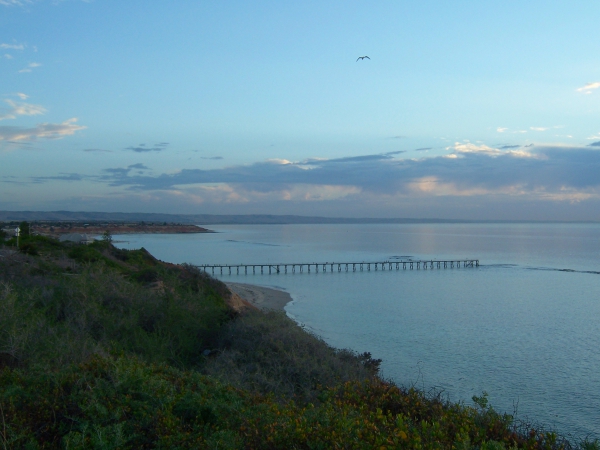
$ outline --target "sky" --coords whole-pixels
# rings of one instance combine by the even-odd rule
[[[567,220],[600,221],[600,11],[599,1],[376,1],[225,1],[0,0],[0,210],[143,212],[190,214],[292,214],[336,217],[427,218],[479,220]]]

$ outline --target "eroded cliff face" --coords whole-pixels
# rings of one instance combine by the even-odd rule
[[[229,298],[225,298],[225,302],[230,309],[235,313],[239,314],[247,310],[257,310],[258,308],[235,293],[230,290],[231,294]]]

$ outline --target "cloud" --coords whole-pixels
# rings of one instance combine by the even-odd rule
[[[100,149],[92,148],[88,148],[90,149],[85,149],[82,151],[87,152],[91,152],[106,153],[110,153],[114,152],[112,150]]]
[[[208,160],[221,160],[225,159],[221,156],[215,156],[213,157],[201,157],[201,159]]]
[[[520,148],[520,145],[506,145],[499,147],[500,150],[504,150],[511,149]]]
[[[37,178],[35,182],[77,182],[97,185],[94,196],[86,196],[74,191],[69,199],[56,200],[53,204],[62,209],[82,208],[112,211],[140,210],[159,212],[187,212],[202,204],[202,211],[211,214],[299,214],[335,216],[396,217],[438,217],[464,219],[575,220],[600,220],[600,148],[588,146],[537,146],[503,149],[481,144],[461,143],[449,148],[451,155],[414,158],[396,158],[383,155],[355,155],[331,159],[315,158],[293,161],[282,158],[245,165],[235,165],[212,169],[188,168],[167,173],[154,172],[141,162],[121,167],[108,168],[95,175],[60,173],[55,177]],[[16,178],[5,178],[7,183],[22,183]],[[32,208],[49,205],[29,202]]]
[[[504,127],[498,127],[496,131],[500,133],[502,133],[508,130],[508,128]]]
[[[26,67],[18,71],[18,73],[27,73],[32,72],[32,69],[42,66],[42,64],[40,63],[32,62],[34,63],[29,63]]]
[[[129,165],[128,168],[129,170],[136,169],[149,170],[149,168],[148,167],[141,163],[137,163],[135,164]]]
[[[0,141],[25,142],[30,141],[34,141],[38,139],[60,139],[66,136],[72,135],[77,131],[87,128],[76,124],[77,120],[75,117],[58,124],[50,123],[41,123],[32,128],[17,127],[11,126],[0,126]]]
[[[381,155],[367,155],[328,159],[309,159],[295,162],[282,159],[209,170],[197,169],[185,169],[172,173],[165,173],[154,176],[133,173],[133,167],[106,170],[102,181],[114,187],[123,187],[132,192],[151,192],[164,191],[184,193],[202,193],[201,197],[206,199],[210,192],[218,192],[219,201],[251,202],[272,197],[284,201],[287,196],[296,200],[310,200],[351,197],[358,201],[382,197],[444,197],[506,196],[549,201],[563,201],[576,202],[600,198],[600,151],[584,147],[531,147],[526,150],[502,150],[483,145],[464,143],[453,146],[451,157],[445,156],[415,159],[398,159]]]
[[[426,147],[428,148],[418,148],[414,150],[416,151],[427,151],[433,149],[430,147]]]
[[[110,168],[104,169],[105,175],[101,175],[98,180],[105,181],[110,181],[114,183],[115,180],[121,180],[125,179],[129,176],[130,172],[135,170],[138,174],[138,175],[142,174],[144,170],[150,170],[148,167],[141,163],[138,163],[127,166],[126,168]]]
[[[69,173],[65,174],[60,174],[56,176],[32,177],[31,180],[36,183],[45,183],[49,181],[81,181],[89,177],[80,174],[74,173]]]
[[[25,46],[24,44],[12,44],[0,43],[0,49],[20,50],[24,50]]]
[[[170,143],[166,143],[162,142],[164,143],[155,144],[155,145],[151,147],[147,147],[146,144],[140,144],[137,146],[131,146],[124,149],[127,150],[133,151],[138,153],[153,152],[153,151],[158,152],[165,150],[169,144]]]
[[[392,136],[387,139],[404,139],[408,136],[400,135],[395,135],[397,136]]]
[[[505,156],[509,155],[517,157],[530,158],[534,158],[538,157],[536,154],[525,151],[515,151],[511,150],[507,152],[497,148],[489,147],[485,145],[478,145],[470,143],[457,143],[453,147],[454,153],[457,157],[469,153],[473,153],[484,154],[491,157]]]
[[[592,83],[588,83],[582,87],[577,89],[578,92],[582,92],[590,95],[592,90],[600,88],[600,82],[590,82]]]
[[[545,131],[549,129],[550,128],[544,127],[530,127],[531,130],[538,131]]]
[[[30,97],[28,95],[20,92],[18,92],[14,94],[22,100],[26,100]]]
[[[36,105],[24,103],[18,103],[8,99],[4,101],[10,106],[9,111],[3,114],[0,114],[0,121],[8,119],[14,119],[18,116],[23,115],[30,116],[43,114],[47,111],[45,108],[39,105]],[[26,97],[25,94],[20,94]]]
[[[398,152],[391,152],[391,153],[371,155],[367,155],[348,157],[332,159],[320,160],[316,160],[322,165],[326,164],[345,163],[353,163],[369,161],[374,161],[392,159],[390,155]]]

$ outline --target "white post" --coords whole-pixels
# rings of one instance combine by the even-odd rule
[[[19,248],[20,234],[20,227],[17,227],[15,230],[15,231],[17,238],[17,249]]]

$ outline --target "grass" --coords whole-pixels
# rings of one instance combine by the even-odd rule
[[[599,449],[597,441],[570,442],[552,433],[515,421],[511,416],[498,413],[488,405],[486,394],[474,398],[473,406],[449,402],[438,395],[428,395],[415,389],[399,387],[377,376],[380,361],[370,356],[333,348],[300,328],[282,313],[257,311],[235,316],[226,305],[230,293],[222,283],[189,266],[160,263],[145,250],[119,250],[106,241],[84,246],[67,245],[44,237],[25,238],[21,252],[0,257],[0,441],[2,449],[23,448],[220,448],[243,449],[409,448],[464,449]]]

